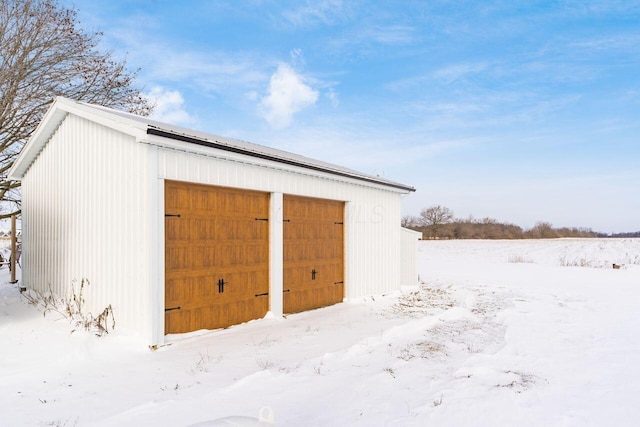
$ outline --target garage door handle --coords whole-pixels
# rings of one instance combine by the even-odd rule
[[[334,282],[334,284],[344,284],[344,282],[342,281],[336,281],[338,282]]]
[[[165,308],[165,312],[176,310],[180,310],[181,308],[180,306],[176,306],[178,307]]]
[[[266,296],[268,295],[268,292],[264,292],[266,293],[255,294],[255,297]]]
[[[182,216],[179,214],[165,214],[165,217],[178,217],[178,218]]]
[[[291,291],[288,289],[284,290],[283,289],[283,293],[286,293]]]
[[[225,282],[224,279],[219,279],[218,282],[218,291],[219,293],[223,293],[224,291],[224,285],[229,283],[227,282]]]

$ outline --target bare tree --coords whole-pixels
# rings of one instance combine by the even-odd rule
[[[36,127],[55,96],[61,95],[69,98],[125,110],[147,116],[153,107],[133,84],[138,70],[131,72],[126,69],[126,61],[114,59],[113,52],[101,52],[96,48],[103,34],[99,32],[86,32],[81,29],[76,10],[60,6],[56,0],[0,0],[0,202],[11,202],[13,213],[0,215],[3,219],[19,210],[19,194],[16,190],[21,183],[7,181],[7,172],[15,160],[22,147]]]
[[[420,226],[420,219],[416,217],[412,216],[403,216],[401,219],[401,227],[411,229],[416,228]]]
[[[432,238],[438,238],[438,233],[442,225],[446,224],[452,221],[453,217],[453,212],[449,209],[439,205],[438,205],[423,209],[420,213],[420,218],[422,225],[430,231]]]
[[[533,228],[528,231],[529,235],[534,238],[557,238],[558,234],[553,227],[551,223],[542,221],[536,223]]]

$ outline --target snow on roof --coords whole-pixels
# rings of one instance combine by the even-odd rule
[[[405,192],[416,191],[413,187],[372,175],[365,174],[351,169],[281,150],[248,142],[185,128],[162,122],[145,117],[97,105],[74,101],[61,97],[57,97],[54,103],[45,116],[42,122],[10,171],[10,176],[13,180],[21,178],[55,129],[68,113],[73,113],[83,115],[90,114],[92,119],[111,119],[105,125],[116,128],[135,135],[140,139],[144,139],[144,135],[153,135],[252,157],[354,179],[393,188]]]

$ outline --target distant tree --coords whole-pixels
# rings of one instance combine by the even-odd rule
[[[126,70],[126,61],[114,59],[112,52],[102,52],[96,49],[103,33],[95,32],[86,33],[80,28],[76,10],[59,5],[56,0],[0,0],[0,202],[10,202],[12,212],[0,216],[7,217],[19,210],[20,199],[17,190],[20,183],[7,180],[7,172],[12,165],[21,149],[40,121],[55,96],[61,95],[73,99],[126,110],[142,115],[148,115],[152,108],[149,102],[133,84],[138,71],[130,72]]]
[[[595,233],[600,237],[623,238],[640,238],[640,231],[636,231],[638,232],[626,232],[609,234],[603,233]]]
[[[482,234],[482,239],[498,239],[503,237],[497,220],[487,217],[481,220],[480,222]]]
[[[416,229],[414,228],[419,228],[420,222],[419,224],[419,219],[413,216],[403,216],[401,219],[401,227],[405,228]]]
[[[453,212],[448,208],[438,205],[423,209],[420,213],[420,222],[429,232],[432,238],[437,238],[439,230],[441,229],[444,224],[450,223],[453,219]]]
[[[516,225],[507,223],[508,224],[504,224],[503,232],[504,236],[501,238],[508,239],[520,239],[524,237],[523,234],[523,229],[520,227]]]
[[[474,219],[473,215],[465,219],[456,219],[448,208],[437,205],[422,209],[419,217],[403,217],[402,222],[403,226],[423,232],[423,235],[433,238],[462,239],[508,239],[541,238],[578,237],[582,238],[597,237],[640,237],[640,232],[632,233],[622,233],[615,235],[609,235],[595,232],[588,228],[568,227],[554,228],[551,223],[542,221],[537,223],[530,229],[525,231],[519,226],[505,222],[501,222],[493,218],[487,217],[480,219]]]
[[[536,223],[532,229],[527,232],[528,237],[535,238],[555,238],[559,236],[556,231],[553,227],[551,223],[542,221]]]
[[[454,220],[450,225],[450,234],[448,237],[456,239],[467,239],[470,234],[469,230],[468,223],[463,220]]]

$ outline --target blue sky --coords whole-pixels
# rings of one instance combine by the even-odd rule
[[[83,28],[104,31],[101,47],[126,56],[131,68],[140,67],[139,82],[157,102],[156,118],[200,130],[280,148],[412,185],[418,190],[403,200],[404,215],[417,215],[421,209],[438,203],[451,208],[456,217],[491,217],[527,228],[543,220],[558,226],[588,227],[601,232],[640,231],[640,1],[354,1],[328,0],[306,1],[182,1],[64,0],[64,4],[76,6]]]

